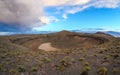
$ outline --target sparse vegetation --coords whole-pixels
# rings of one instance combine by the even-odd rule
[[[113,75],[119,75],[120,73],[120,67],[119,69],[120,63],[120,54],[119,56],[120,50],[120,40],[119,38],[115,38],[104,34],[104,37],[103,35],[93,34],[83,34],[75,33],[64,32],[57,34],[59,33],[44,35],[19,35],[0,37],[0,75],[46,75],[98,75],[108,75],[106,74]],[[53,47],[60,48],[57,50],[53,51],[49,51],[39,50],[38,47],[41,43],[42,44],[47,42],[49,42],[51,43]],[[101,66],[107,66],[105,67],[99,67]],[[64,33],[64,37],[63,35]]]
[[[43,66],[44,62],[43,61],[39,61],[38,65],[41,67]]]
[[[14,69],[10,69],[9,72],[11,75],[13,75],[17,73],[18,72]]]
[[[18,67],[18,71],[21,72],[25,72],[26,70],[24,66],[22,65],[20,65],[16,66]]]
[[[39,69],[36,67],[32,67],[31,70],[33,72],[37,71]]]
[[[51,62],[51,59],[47,57],[45,57],[44,60],[44,62],[49,63]]]
[[[56,69],[60,71],[64,71],[66,69],[64,65],[58,65],[57,64]]]
[[[83,67],[81,75],[88,75],[88,73],[91,69],[91,67],[90,67],[88,62],[84,62],[84,67]]]
[[[105,55],[104,58],[105,60],[109,59],[109,55]]]
[[[0,64],[0,70],[1,72],[3,68],[2,65],[3,64]]]
[[[76,63],[75,59],[71,59],[72,64],[73,63]]]
[[[77,60],[82,61],[84,60],[84,58],[80,58]]]
[[[105,67],[101,67],[96,71],[101,75],[106,75],[108,71],[109,70]]]
[[[116,68],[113,68],[112,71],[114,73],[120,73],[120,69]]]
[[[85,66],[89,66],[89,62],[84,62],[84,64]]]

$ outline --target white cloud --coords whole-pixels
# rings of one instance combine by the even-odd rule
[[[47,24],[50,22],[49,18],[44,16],[39,18],[42,23]]]
[[[38,16],[44,15],[43,11],[43,7],[38,7],[36,3],[34,1],[30,0],[0,0],[0,21],[5,23],[9,23],[23,25],[27,25],[32,23],[37,20]]]
[[[62,16],[65,20],[66,19],[68,18],[67,15],[67,14],[63,14]]]
[[[6,23],[10,24],[9,23],[17,24],[20,27],[26,26],[31,27],[37,24],[37,26],[40,26],[45,24],[49,24],[49,23],[58,21],[58,19],[52,15],[48,15],[49,11],[47,12],[43,10],[47,7],[51,7],[62,8],[58,10],[55,12],[59,11],[59,12],[64,15],[60,15],[64,18],[68,18],[67,15],[70,14],[74,14],[76,13],[84,10],[91,7],[100,8],[115,8],[120,7],[120,0],[0,0],[0,22]]]
[[[120,6],[120,0],[100,0],[96,1],[93,5],[94,7],[101,8],[116,8]]]
[[[46,6],[69,6],[80,5],[88,3],[90,0],[42,0],[45,7]]]
[[[63,8],[64,9],[61,9],[65,11],[63,13],[67,15],[68,14],[74,14],[78,12],[82,11],[91,7],[100,8],[115,8],[120,7],[120,0],[89,0],[89,2],[85,3],[87,4],[75,6]],[[63,17],[64,19],[64,14]],[[66,15],[66,17],[67,17],[67,16]]]
[[[53,16],[41,16],[43,17],[39,17],[39,21],[40,19],[41,23],[46,24],[52,23],[53,22],[57,22],[59,20]]]
[[[47,7],[51,6],[55,7],[53,6],[71,6],[75,5],[84,4],[88,2],[90,0],[0,0],[0,22],[9,23],[17,24],[22,25],[26,25],[36,22],[39,18],[40,17],[47,15],[45,14],[47,13],[43,10]],[[47,22],[47,19],[46,20]]]

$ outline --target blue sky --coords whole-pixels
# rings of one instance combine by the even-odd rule
[[[94,8],[90,8],[81,12],[79,12],[75,14],[69,14],[68,17],[70,18],[65,19],[61,19],[61,20],[55,23],[52,23],[39,28],[34,28],[38,30],[38,31],[40,30],[44,30],[42,31],[49,30],[47,31],[52,30],[56,30],[54,31],[61,30],[76,30],[91,28],[101,28],[110,30],[114,30],[118,29],[116,30],[120,29],[120,9],[118,8],[113,9],[111,8],[102,8],[98,9]],[[60,15],[56,16],[59,17],[59,16]]]
[[[52,31],[71,30],[76,30],[95,29],[101,29],[106,30],[119,31],[120,33],[120,0],[49,0],[51,1],[45,0],[34,0],[36,1],[30,0],[17,0],[19,1],[13,0],[11,1],[7,0],[3,0],[5,1],[0,1],[0,33],[4,34],[5,33],[27,32],[31,32],[48,31]],[[24,6],[24,7],[21,6],[25,5]]]

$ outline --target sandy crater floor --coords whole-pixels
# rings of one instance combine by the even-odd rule
[[[51,51],[58,50],[57,48],[53,47],[52,47],[51,43],[45,43],[41,44],[38,48],[38,49],[47,51]]]

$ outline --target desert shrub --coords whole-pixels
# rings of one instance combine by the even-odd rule
[[[18,58],[21,58],[23,56],[20,54],[19,53]]]
[[[61,65],[57,66],[56,69],[60,71],[64,71],[65,70],[65,66]]]
[[[70,49],[66,50],[66,54],[70,54],[72,52],[69,50]]]
[[[29,62],[31,60],[29,59],[25,59],[25,62]]]
[[[97,74],[98,73],[101,75],[106,75],[108,70],[106,67],[101,67],[97,70]]]
[[[66,68],[70,66],[72,64],[70,62],[62,61],[64,62],[60,62],[60,66],[62,66],[66,67]]]
[[[119,54],[114,54],[113,56],[114,58],[118,58],[119,56]]]
[[[83,61],[85,59],[83,58],[79,58],[78,61]]]
[[[60,60],[58,65],[56,65],[56,69],[60,71],[63,71],[70,67],[72,64],[73,63],[75,63],[75,60],[74,59],[70,60],[69,61],[68,57],[64,57],[64,58]]]
[[[6,57],[6,55],[5,54],[1,54],[0,56],[2,59]]]
[[[7,70],[2,66],[4,65],[0,64],[0,71],[2,72],[6,72]]]
[[[33,72],[37,71],[39,69],[36,67],[32,67],[31,70]]]
[[[43,61],[39,61],[39,64],[38,64],[41,68],[43,66],[44,62]]]
[[[11,73],[12,75],[17,73],[18,72],[14,69],[10,69],[9,71],[10,75]]]
[[[81,50],[78,52],[81,54],[84,52]]]
[[[51,61],[51,59],[47,57],[45,57],[44,60],[46,63],[50,63]]]
[[[65,57],[61,60],[60,61],[60,65],[62,65],[66,67],[69,67],[71,65],[71,61],[67,58],[69,57]]]
[[[91,69],[91,67],[90,67],[88,62],[84,62],[84,67],[83,67],[81,75],[88,75],[88,73]]]
[[[103,51],[107,51],[106,52],[110,50],[106,49]]]
[[[90,66],[84,66],[82,71],[85,72],[87,72],[91,70]]]
[[[76,59],[74,59],[69,60],[73,63],[77,62],[74,60]]]
[[[120,69],[114,68],[112,70],[113,73],[117,73],[120,72]]]
[[[84,62],[84,64],[85,66],[89,66],[89,62]]]
[[[87,57],[89,55],[86,54],[82,57]]]
[[[94,54],[95,57],[97,57],[97,54]]]
[[[0,66],[0,71],[2,71],[3,67],[1,63]]]
[[[64,63],[68,61],[68,57],[67,56],[65,57],[58,62],[63,63]]]
[[[18,65],[18,71],[21,72],[25,72],[26,70],[24,66],[22,65]]]
[[[100,50],[102,51],[99,51],[99,53],[104,53],[104,50]]]
[[[3,53],[7,53],[7,51],[6,50],[2,50]]]
[[[107,60],[109,57],[108,55],[105,55],[103,58]]]

